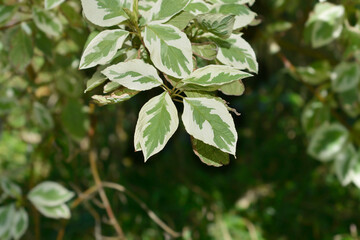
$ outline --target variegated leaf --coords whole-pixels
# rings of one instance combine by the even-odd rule
[[[39,184],[30,191],[27,197],[35,206],[40,206],[38,205],[52,207],[62,204],[71,199],[74,195],[74,193],[68,190],[61,185],[55,182],[46,181]]]
[[[13,197],[14,198],[20,198],[22,194],[22,190],[21,189],[18,185],[6,178],[3,178],[1,182],[1,187],[4,193],[5,193],[9,196]]]
[[[53,207],[40,205],[35,205],[36,209],[43,215],[46,217],[54,219],[70,219],[71,215],[71,213],[69,207],[65,204],[60,204],[62,205],[52,206]]]
[[[337,66],[332,74],[331,73],[332,89],[336,92],[343,92],[356,88],[360,81],[360,67],[358,63],[356,62],[352,63],[346,62],[342,62]]]
[[[214,99],[204,98],[184,98],[184,111],[182,116],[182,120],[187,131],[191,135],[195,138],[205,143],[220,149],[221,151],[235,155],[236,150],[237,134],[234,122],[224,103]]]
[[[195,15],[206,13],[208,13],[210,11],[211,5],[208,4],[202,0],[192,0],[185,8],[184,10],[189,12]]]
[[[163,23],[169,20],[170,18],[178,13],[183,10],[189,4],[190,0],[158,0],[154,5],[149,12],[144,15],[144,17],[149,21],[147,22],[154,21],[158,21]]]
[[[81,0],[82,5],[85,17],[91,22],[96,25],[105,27],[112,26],[119,24],[127,19],[127,16],[123,9],[124,8],[132,9],[133,4],[133,0]]]
[[[205,87],[214,85],[219,86],[231,83],[235,81],[240,80],[253,75],[250,74],[236,69],[236,68],[224,65],[208,65],[208,66],[198,69],[191,73],[189,77],[186,78],[182,81],[186,84],[192,84],[201,86],[205,86]]]
[[[329,106],[328,106],[323,103],[319,101],[310,101],[304,108],[301,117],[301,122],[302,126],[306,133],[310,134],[314,132],[317,129],[324,123],[329,122],[330,118],[330,110]]]
[[[143,60],[137,59],[132,60],[114,65],[111,66],[102,71],[103,74],[108,77],[111,81],[116,82],[125,87],[132,90],[143,91],[148,90],[161,85],[162,84],[162,80],[159,76],[156,69],[152,65],[145,63]]]
[[[192,137],[191,136],[192,145],[194,153],[198,156],[201,161],[209,166],[220,167],[229,163],[229,154],[222,151],[217,148],[210,145],[206,144],[199,140]]]
[[[33,9],[33,18],[36,26],[42,31],[49,36],[56,37],[60,36],[63,30],[63,27],[61,21],[56,16],[53,12],[45,11],[39,8],[35,7]]]
[[[103,75],[100,70],[97,70],[93,75],[87,82],[86,86],[86,90],[83,92],[85,93],[90,91],[94,89],[102,84],[106,82],[107,79],[106,76]]]
[[[245,91],[245,87],[242,81],[240,80],[238,81],[237,81],[221,86],[221,88],[219,89],[222,93],[226,95],[239,96],[243,95],[243,94]]]
[[[148,14],[149,14],[149,13],[151,9],[156,4],[157,0],[139,0],[138,8],[140,15],[144,16]]]
[[[181,12],[177,14],[173,17],[167,22],[164,24],[168,24],[176,27],[181,30],[185,29],[189,24],[192,19],[193,21],[194,16],[192,13],[184,11],[181,11]]]
[[[218,51],[218,46],[214,43],[209,42],[207,43],[192,43],[192,50],[194,54],[195,55],[206,60],[213,60],[216,58]]]
[[[316,130],[310,141],[308,148],[308,153],[313,157],[321,161],[328,161],[332,160],[335,155],[340,152],[348,140],[349,134],[346,128],[339,124],[334,124],[328,125],[330,124],[325,123]]]
[[[92,96],[92,99],[98,104],[102,106],[104,105],[120,103],[121,102],[128,100],[140,92],[132,90],[122,87],[111,94],[109,95],[96,95]]]
[[[45,5],[45,9],[49,10],[58,6],[64,2],[66,0],[45,0],[44,5]]]
[[[217,58],[218,60],[227,65],[232,66],[239,69],[248,69],[249,71],[257,73],[258,71],[258,65],[255,53],[251,46],[239,35],[232,34],[231,37],[225,40],[217,38],[211,38],[219,47]]]
[[[124,30],[116,29],[118,30],[106,30],[101,32],[94,38],[91,41],[85,49],[81,58],[80,65],[80,69],[84,69],[93,67],[99,64],[105,64],[112,60],[114,56],[115,56],[117,52],[122,46],[129,33]]]
[[[11,234],[11,229],[13,221],[13,217],[15,212],[15,206],[14,204],[10,204],[8,205],[7,205],[0,207],[0,237],[2,237],[6,234],[4,233],[10,232]]]
[[[344,17],[345,10],[342,5],[335,5],[331,3],[327,2],[318,3],[315,7],[314,12],[310,16],[306,24],[307,31],[310,31],[311,37],[311,43],[314,48],[318,48],[328,44],[340,36],[343,28],[342,22]]]
[[[359,157],[354,146],[351,144],[347,144],[341,152],[337,154],[336,155],[334,159],[334,167],[335,173],[342,185],[345,186],[351,183],[352,179],[352,171],[355,167],[357,163],[358,157]]]
[[[214,34],[222,38],[227,38],[231,36],[233,30],[235,18],[234,15],[226,15],[214,13],[209,13],[205,14],[197,15],[196,19],[200,27],[201,28],[206,31]]]
[[[104,88],[103,93],[109,93],[114,91],[120,88],[122,86],[119,83],[115,82],[107,82],[109,83],[105,84]]]
[[[236,29],[242,28],[248,25],[255,19],[256,15],[256,13],[252,12],[247,6],[236,3],[232,3],[228,4],[218,4],[210,11],[213,13],[218,13],[226,15],[235,15],[235,19],[233,28]]]
[[[150,53],[151,60],[158,69],[167,74],[174,77],[179,78],[184,78],[188,76],[192,71],[193,67],[192,54],[191,44],[185,33],[182,32],[177,28],[171,25],[160,24],[154,23],[150,23],[145,28],[145,36],[144,38],[145,44]]]
[[[254,0],[211,0],[217,3],[221,2],[222,3],[228,4],[229,3],[243,4],[247,4],[251,5],[256,1]]]
[[[135,150],[138,151],[142,150],[146,162],[149,158],[163,149],[168,141],[177,129],[179,122],[177,110],[168,93],[165,92],[149,100],[142,108],[139,114],[139,117],[136,125],[135,134],[134,140]]]
[[[26,231],[28,227],[29,218],[27,213],[24,208],[19,208],[21,209],[17,210],[16,211],[13,218],[13,223],[11,233],[15,240],[17,240],[21,238],[24,234]]]
[[[0,5],[0,26],[1,26],[7,23],[17,11],[18,7],[17,5],[10,6],[6,5]]]

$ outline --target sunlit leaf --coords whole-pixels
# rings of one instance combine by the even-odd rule
[[[328,161],[332,160],[334,156],[342,150],[345,145],[346,141],[348,140],[349,134],[346,128],[339,124],[335,123],[330,125],[325,123],[316,130],[310,141],[308,148],[308,153],[313,157],[321,161]]]
[[[123,9],[124,8],[132,9],[133,0],[81,0],[82,5],[85,17],[91,22],[96,25],[105,27],[112,26],[119,24],[127,19],[127,16]]]
[[[99,64],[102,65],[108,63],[115,56],[117,52],[122,46],[129,33],[128,31],[122,30],[116,29],[118,30],[105,30],[101,32],[92,39],[85,49],[82,55],[80,63],[80,69],[84,69],[93,67]]]
[[[116,82],[121,85],[129,89],[133,90],[142,91],[150,89],[161,85],[162,81],[158,74],[156,69],[152,65],[148,64],[141,60],[137,59],[124,62],[120,63],[111,66],[102,71],[103,74],[108,77],[111,81]]]
[[[165,92],[151,99],[144,105],[140,111],[135,131],[134,144],[136,151],[142,151],[146,162],[149,158],[163,149],[176,130],[178,126],[179,122],[177,110],[168,93]]]
[[[214,99],[204,98],[184,98],[184,110],[182,118],[186,131],[195,138],[205,143],[220,149],[221,151],[235,155],[236,150],[237,134],[233,119],[224,103]]]
[[[27,197],[34,205],[39,206],[37,205],[52,207],[57,206],[66,202],[72,198],[73,198],[74,194],[74,193],[68,190],[61,185],[55,182],[46,181],[39,184],[30,191]]]
[[[191,44],[185,33],[182,32],[177,28],[171,25],[154,23],[150,23],[145,28],[145,36],[144,38],[145,44],[150,53],[151,60],[158,69],[171,76],[178,78],[182,78],[186,77],[191,73],[193,68],[192,53]]]

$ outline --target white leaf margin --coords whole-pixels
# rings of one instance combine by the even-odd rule
[[[224,152],[229,153],[236,156],[236,147],[238,136],[235,126],[234,121],[226,106],[221,102],[217,100],[213,99],[200,97],[198,98],[191,98],[187,97],[183,99],[184,109],[182,118],[186,131],[195,138],[204,142],[205,143],[215,147],[219,149]],[[215,143],[214,138],[214,133],[210,124],[206,119],[203,125],[202,129],[194,127],[197,125],[193,117],[192,107],[187,101],[200,101],[203,106],[208,108],[212,108],[210,113],[218,115],[229,127],[229,129],[234,135],[235,139],[234,143],[229,145],[230,151],[222,148]]]

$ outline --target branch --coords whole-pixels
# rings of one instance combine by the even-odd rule
[[[93,114],[91,121],[91,126],[89,131],[90,143],[90,149],[89,158],[91,170],[96,186],[97,186],[100,197],[103,203],[110,221],[110,222],[116,231],[120,240],[125,240],[126,238],[121,227],[117,221],[108,199],[104,190],[102,186],[102,182],[99,173],[97,166],[97,155],[96,151],[94,147],[94,141],[96,126],[96,122]],[[90,108],[90,113],[94,114],[95,105],[91,103]]]
[[[139,204],[139,205],[157,225],[161,228],[173,238],[177,238],[181,236],[181,234],[173,230],[164,222],[150,209],[148,207],[143,201],[134,194],[128,190],[123,186],[115,183],[107,182],[103,182],[101,186],[105,187],[117,190],[117,191],[125,193],[136,202]]]

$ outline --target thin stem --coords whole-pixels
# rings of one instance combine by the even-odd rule
[[[175,97],[179,97],[183,99],[184,99],[184,96],[178,94],[174,94],[171,96]]]
[[[173,101],[181,103],[183,103],[183,101],[177,99],[173,99]]]
[[[172,92],[172,90],[164,84],[160,85],[163,86],[166,90],[167,91],[170,93]]]
[[[109,188],[125,193],[136,202],[138,203],[140,207],[144,210],[153,221],[166,232],[172,237],[176,238],[181,236],[181,234],[177,232],[172,229],[164,222],[150,209],[148,207],[142,200],[123,186],[115,183],[107,182],[103,182],[101,186]]]
[[[99,187],[96,185],[95,185],[91,187],[84,192],[79,194],[79,197],[72,203],[71,208],[75,208],[83,202],[83,201],[88,199],[94,194],[98,191]]]
[[[117,221],[108,199],[104,190],[102,187],[102,183],[97,166],[97,155],[96,151],[94,147],[94,141],[96,125],[96,121],[93,117],[91,120],[91,127],[89,132],[90,142],[90,148],[89,159],[91,170],[95,183],[98,188],[98,191],[105,208],[111,224],[112,224],[118,235],[119,239],[123,240],[127,239],[126,238],[121,227]],[[91,103],[90,108],[90,112],[94,114],[95,105]]]

